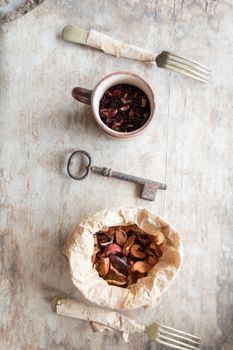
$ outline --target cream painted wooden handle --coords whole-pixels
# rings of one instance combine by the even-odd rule
[[[97,306],[89,306],[71,299],[65,298],[55,297],[51,303],[53,311],[60,315],[99,323],[113,329],[126,333],[142,332],[145,331],[145,327],[139,324],[134,320],[127,317],[115,311],[107,310]]]

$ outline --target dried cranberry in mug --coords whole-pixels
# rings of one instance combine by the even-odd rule
[[[104,94],[100,102],[99,112],[102,121],[110,128],[116,131],[121,132],[130,132],[136,130],[140,128],[146,123],[149,118],[150,114],[150,104],[149,100],[147,96],[142,90],[135,86],[126,84],[119,84],[109,88]]]

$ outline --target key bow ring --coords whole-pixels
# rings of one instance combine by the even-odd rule
[[[89,173],[91,166],[91,160],[92,162],[91,156],[89,153],[83,150],[75,150],[70,156],[67,163],[67,171],[70,177],[74,179],[75,180],[82,180],[86,178]],[[73,158],[78,154],[82,156],[85,156],[87,159],[87,163],[85,167],[84,165],[84,169],[85,171],[83,175],[79,176],[73,174],[72,166],[72,162]]]

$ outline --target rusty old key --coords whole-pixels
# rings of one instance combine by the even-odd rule
[[[104,167],[92,166],[91,163],[92,162],[90,154],[88,152],[81,150],[77,150],[71,154],[68,160],[67,167],[67,171],[70,177],[76,180],[81,180],[85,179],[91,169],[92,172],[100,174],[104,176],[111,177],[131,182],[133,182],[142,186],[141,198],[152,201],[154,201],[156,193],[158,189],[162,190],[166,190],[167,186],[166,184],[143,178],[115,171],[109,168]],[[76,162],[74,162],[74,157],[76,158]],[[80,175],[80,170],[82,171]]]

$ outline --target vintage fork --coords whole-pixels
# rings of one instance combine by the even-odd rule
[[[77,26],[68,25],[63,29],[62,34],[63,38],[68,41],[89,46],[103,51],[107,54],[115,55],[118,57],[125,57],[151,63],[155,62],[159,68],[162,68],[182,74],[205,83],[208,81],[211,72],[209,68],[197,62],[172,53],[167,51],[164,51],[157,56],[152,52],[136,47],[136,46],[127,44],[96,31],[95,30],[87,31]]]
[[[120,331],[124,333],[145,332],[147,335],[150,341],[156,342],[167,346],[171,348],[182,350],[198,350],[200,347],[200,338],[179,330],[156,323],[149,326],[144,326],[138,323],[134,320],[118,312],[111,310],[107,310],[98,306],[90,306],[71,299],[65,298],[57,295],[51,302],[51,306],[53,311],[60,315],[94,322],[112,329]]]
[[[179,56],[167,51],[163,51],[160,55],[157,56],[155,60],[157,65],[159,68],[163,68],[188,76],[192,78],[200,81],[204,83],[208,83],[207,82],[211,73],[210,69],[207,67],[193,60],[188,59],[181,56]]]
[[[195,350],[200,349],[200,338],[196,336],[190,334],[170,327],[155,323],[145,328],[145,331],[150,341],[153,341],[170,347],[175,349],[190,350]]]

